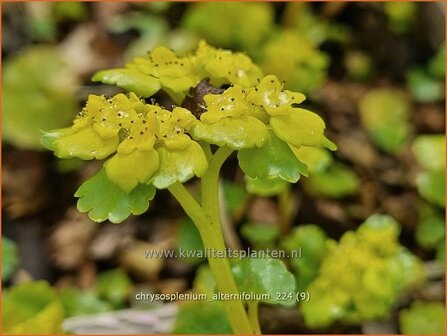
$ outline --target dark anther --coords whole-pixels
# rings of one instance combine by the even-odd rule
[[[235,98],[232,97],[230,100],[233,102],[235,101]]]
[[[274,80],[269,81],[272,83],[274,83]]]
[[[140,131],[140,135],[143,135],[145,133],[142,131]]]
[[[254,89],[257,93],[258,89],[256,86]]]
[[[144,118],[142,122],[144,124],[146,124],[147,122]]]

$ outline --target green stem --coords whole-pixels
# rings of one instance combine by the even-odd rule
[[[257,301],[249,301],[248,304],[248,314],[251,325],[253,329],[254,334],[260,335],[261,333],[258,316],[258,306],[259,302]]]
[[[235,294],[239,293],[238,289],[234,280],[228,260],[225,258],[219,258],[214,255],[222,251],[225,253],[225,246],[221,229],[211,223],[219,224],[218,217],[211,220],[211,216],[206,212],[205,208],[201,207],[190,193],[186,189],[182,184],[176,183],[168,188],[171,193],[179,202],[187,214],[195,223],[201,235],[206,250],[212,251],[212,254],[208,256],[209,265],[218,289],[222,293],[231,294]],[[252,334],[253,332],[244,307],[241,301],[233,300],[223,301],[224,307],[234,333],[237,334]]]

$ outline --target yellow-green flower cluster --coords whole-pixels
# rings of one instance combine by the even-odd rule
[[[338,320],[348,323],[357,323],[361,321],[377,319],[387,315],[399,294],[417,284],[424,278],[423,266],[419,259],[413,255],[398,243],[399,225],[393,218],[383,215],[373,215],[354,232],[350,231],[344,234],[338,244],[333,241],[329,241],[327,257],[322,262],[318,276],[308,287],[311,297],[309,302],[303,303],[300,307],[307,325],[311,327],[324,327]]]
[[[112,69],[98,72],[93,77],[93,81],[100,81],[106,84],[114,84],[144,97],[149,97],[155,94],[158,90],[163,89],[177,104],[181,103],[189,89],[196,86],[202,79],[209,78],[211,83],[217,87],[226,84],[236,84],[246,87],[254,85],[258,79],[262,77],[262,72],[245,54],[213,48],[201,40],[195,53],[185,57],[179,57],[171,50],[165,47],[158,47],[149,53],[147,57],[137,57],[124,68]]]
[[[90,95],[86,106],[76,118],[72,127],[51,132],[44,134],[43,143],[54,152],[60,158],[77,157],[87,160],[94,159],[102,159],[115,154],[103,164],[108,178],[127,192],[131,191],[140,183],[152,183],[159,188],[164,188],[178,180],[183,182],[195,175],[200,176],[207,168],[207,162],[202,148],[185,133],[197,122],[196,118],[187,110],[177,106],[172,112],[156,105],[145,104],[134,93],[127,95],[119,94],[110,99],[100,96]],[[174,168],[169,160],[170,156],[179,157],[180,162]],[[170,178],[165,177],[169,169]]]
[[[316,114],[304,109],[293,107],[306,99],[303,94],[282,89],[283,85],[275,75],[268,75],[259,81],[258,85],[247,88],[237,85],[232,86],[221,94],[209,94],[204,97],[207,110],[200,116],[201,123],[197,123],[192,129],[192,134],[198,139],[204,140],[214,144],[227,146],[234,149],[242,149],[256,146],[261,147],[267,141],[269,130],[273,131],[275,135],[285,142],[297,147],[304,146],[325,146],[334,149],[334,145],[324,136],[324,121]]]

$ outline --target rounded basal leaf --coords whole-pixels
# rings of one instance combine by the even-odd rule
[[[446,156],[446,152],[445,143],[446,139],[445,135],[423,135],[416,138],[412,146],[412,150],[419,164],[423,166],[424,169],[431,171],[441,171],[445,170]]]
[[[152,76],[144,74],[135,70],[131,69],[111,69],[97,72],[92,78],[92,81],[99,82],[106,84],[114,84],[126,90],[134,93],[143,97],[149,97],[153,95],[161,88],[160,81],[156,78]]]
[[[115,151],[119,142],[118,136],[105,139],[101,137],[92,127],[87,127],[79,131],[75,131],[71,128],[63,129],[47,132],[43,135],[42,142],[46,147],[54,151],[55,155],[60,158],[64,158],[77,157],[84,160],[99,159],[97,160],[104,159]]]
[[[238,152],[239,165],[245,174],[252,178],[270,179],[275,178],[280,178],[286,181],[293,183],[297,182],[300,176],[300,174],[307,175],[307,169],[306,165],[299,161],[293,153],[288,144],[279,139],[274,133],[270,131],[269,136],[266,142],[262,147],[258,148],[243,149]]]
[[[213,124],[207,124],[202,122],[195,125],[191,130],[194,139],[204,141],[221,146],[226,146],[236,150],[245,148],[258,147],[262,146],[266,140],[268,133],[267,129],[264,123],[253,117],[249,116],[240,116],[242,117],[225,118]]]
[[[293,108],[291,113],[287,115],[272,116],[270,120],[270,125],[277,136],[284,141],[289,143],[297,147],[304,145],[305,146],[320,146],[324,145],[323,141],[325,125],[321,117],[314,113],[300,108]]]
[[[60,334],[64,315],[64,309],[54,289],[45,281],[37,281],[23,283],[12,288],[8,292],[2,299],[2,331],[7,334]]]
[[[251,178],[247,175],[245,175],[246,187],[248,191],[252,194],[258,195],[264,197],[268,197],[280,194],[287,188],[288,182],[280,178],[263,179],[261,178]]]
[[[146,183],[158,169],[160,164],[159,161],[159,155],[155,149],[145,150],[139,150],[137,149],[128,154],[118,153],[115,155],[104,164],[106,174],[109,179],[123,189],[127,193],[134,189],[139,183]]]
[[[130,214],[137,215],[144,213],[148,208],[150,199],[151,201],[155,194],[155,189],[152,185],[140,184],[129,193],[124,192],[119,186],[113,183],[108,179],[104,169],[102,169],[95,175],[83,183],[74,195],[79,198],[77,205],[80,212],[88,212],[89,217],[94,221],[99,222],[109,219],[112,223],[119,223],[126,219]]]
[[[191,141],[190,145],[183,149],[171,149],[164,147],[157,148],[160,160],[160,167],[158,171],[155,175],[152,181],[152,184],[159,189],[163,189],[178,181],[179,182],[184,183],[195,175],[196,176],[201,177],[208,167],[208,162],[202,149],[198,143]]]
[[[273,304],[292,305],[296,302],[294,293],[295,289],[295,279],[292,273],[288,271],[284,263],[280,259],[264,258],[245,258],[233,266],[232,269],[235,280],[240,292],[263,294],[268,294],[269,298],[266,302]],[[292,293],[292,297],[285,300],[278,299],[278,293]]]

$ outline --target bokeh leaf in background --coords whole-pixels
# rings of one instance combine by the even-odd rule
[[[226,316],[224,308],[221,302],[217,301],[189,301],[181,305],[175,323],[173,330],[171,332],[174,334],[187,334],[191,335],[196,334],[232,334],[232,329]]]
[[[374,144],[379,148],[386,152],[393,153],[399,150],[406,142],[411,132],[411,126],[409,122],[410,105],[406,96],[399,90],[392,88],[377,88],[369,91],[363,95],[359,102],[359,109],[362,126],[365,128]]]
[[[204,246],[200,234],[192,220],[188,218],[183,219],[179,222],[176,244],[176,248],[179,250],[183,250],[188,255],[181,260],[191,264],[197,264],[203,261],[204,259],[203,255],[199,256],[196,251],[204,251]],[[191,253],[187,252],[191,250]]]
[[[130,293],[132,289],[132,281],[127,274],[123,270],[119,269],[114,269],[102,272],[98,277],[97,289],[99,297],[103,298],[110,302],[114,307],[121,307],[127,300]]]
[[[268,294],[269,299],[265,302],[273,304],[292,305],[295,303],[295,296],[282,300],[278,297],[278,293],[295,293],[295,279],[292,273],[288,271],[284,263],[280,259],[266,258],[245,258],[240,261],[235,263],[232,268],[233,273],[240,292],[263,294]]]
[[[336,162],[328,166],[323,172],[315,172],[305,179],[303,179],[303,185],[305,189],[310,195],[321,196],[332,198],[341,198],[352,195],[357,194],[360,187],[360,181],[355,172],[342,163]]]
[[[416,301],[408,308],[402,310],[399,315],[400,331],[404,334],[440,334],[438,335],[446,334],[445,304],[441,302],[430,302]]]
[[[63,306],[55,290],[45,281],[26,282],[25,283],[12,287],[2,299],[2,328],[4,333],[9,334],[60,334],[62,331],[61,327],[65,313]]]
[[[258,249],[267,248],[272,248],[276,240],[279,236],[279,228],[273,225],[265,223],[256,223],[250,222],[242,225],[241,229],[241,233],[242,237],[248,240],[252,245],[254,247]]]
[[[16,56],[9,59],[5,62],[3,70],[2,101],[2,136],[3,140],[21,149],[43,150],[40,140],[42,130],[50,130],[68,126],[71,122],[78,108],[74,97],[77,84],[77,78],[55,47],[47,46],[34,46],[23,51]]]
[[[98,297],[97,293],[88,291],[84,292],[77,289],[73,287],[69,287],[61,291],[60,295],[67,317],[83,315],[87,315],[101,313],[113,310],[114,308],[111,303],[106,301],[99,298]]]
[[[2,252],[1,250],[2,256],[2,282],[8,281],[15,271],[19,263],[19,257],[17,247],[15,243],[11,240],[3,236],[2,237]]]

